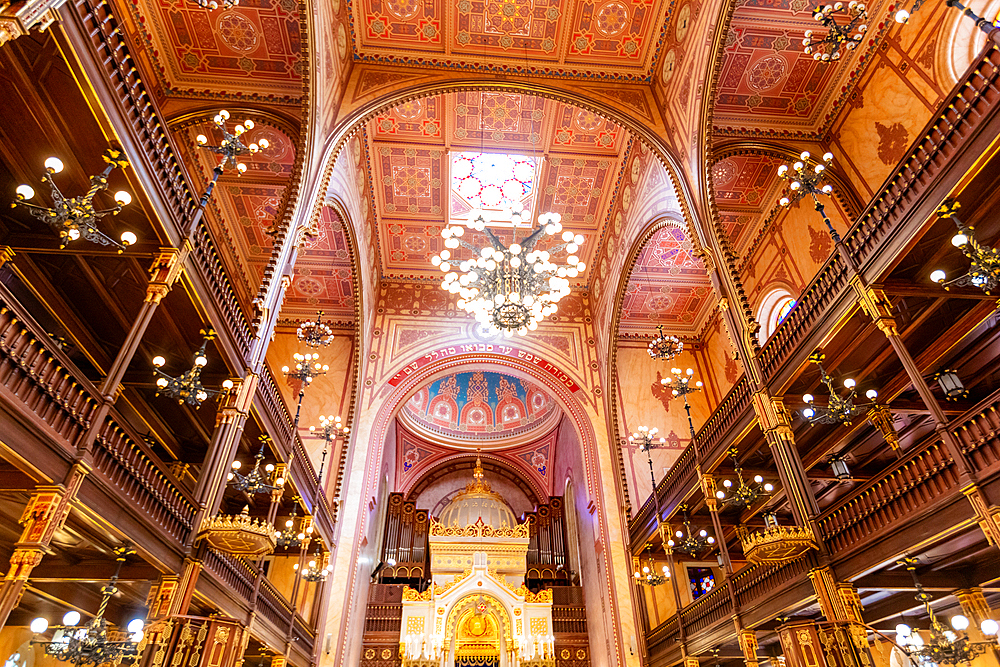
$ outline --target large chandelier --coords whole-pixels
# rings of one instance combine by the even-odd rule
[[[930,277],[933,282],[940,284],[947,290],[951,287],[975,286],[980,288],[988,295],[1000,285],[1000,250],[982,245],[976,240],[973,227],[965,225],[955,214],[960,207],[959,201],[947,200],[936,210],[939,218],[950,218],[956,225],[958,231],[951,239],[951,243],[960,250],[970,261],[970,269],[963,275],[946,282],[946,273],[939,269],[932,272]]]
[[[222,384],[222,390],[210,390],[205,388],[200,381],[201,371],[207,364],[206,347],[207,343],[215,338],[216,334],[212,329],[200,330],[204,337],[202,345],[195,354],[193,367],[176,378],[160,370],[166,363],[164,356],[157,356],[153,358],[154,373],[158,376],[156,383],[157,390],[156,395],[162,394],[172,398],[176,398],[180,404],[187,403],[197,408],[210,397],[226,393],[233,389],[234,383],[227,378]]]
[[[925,641],[921,634],[912,630],[908,625],[902,623],[896,626],[897,642],[916,661],[929,667],[944,664],[956,665],[962,663],[971,663],[972,659],[985,652],[988,647],[997,645],[995,639],[980,642],[972,641],[967,632],[970,622],[966,616],[958,615],[951,617],[951,630],[938,620],[931,607],[930,601],[932,597],[926,593],[919,581],[916,572],[917,559],[905,558],[897,563],[905,566],[912,576],[917,593],[916,599],[922,603],[930,619],[929,639]],[[1000,627],[995,620],[987,618],[981,622],[981,632],[988,637],[995,637]]]
[[[773,485],[769,482],[765,482],[761,475],[754,476],[751,484],[744,481],[743,472],[738,459],[738,449],[733,447],[728,450],[733,462],[737,480],[736,486],[730,479],[724,479],[722,483],[723,489],[719,489],[716,493],[716,498],[723,507],[733,507],[742,508],[750,506],[760,498],[770,495],[774,489]]]
[[[64,164],[57,157],[50,157],[44,161],[45,172],[40,181],[49,183],[53,204],[51,208],[37,205],[27,202],[35,196],[35,190],[25,183],[17,186],[11,207],[23,206],[29,209],[31,215],[51,227],[59,236],[61,249],[71,242],[81,239],[100,245],[113,246],[120,252],[138,240],[133,232],[127,231],[121,235],[121,244],[97,229],[97,220],[109,214],[115,215],[131,202],[131,195],[125,191],[119,191],[113,196],[117,206],[107,209],[96,209],[93,200],[97,192],[108,188],[108,177],[115,167],[126,168],[129,163],[120,150],[108,149],[102,156],[107,165],[102,173],[90,177],[90,187],[86,193],[77,197],[66,198],[55,184],[51,175],[62,172]]]
[[[652,359],[662,361],[670,361],[682,352],[683,348],[683,343],[677,336],[673,335],[668,336],[664,334],[662,325],[658,325],[659,336],[649,343],[647,351]]]
[[[711,536],[703,529],[692,528],[687,506],[682,504],[681,508],[684,528],[676,531],[674,537],[677,539],[670,539],[667,544],[674,550],[693,556],[711,547],[715,542],[715,538]]]
[[[814,60],[826,62],[839,60],[842,56],[842,48],[852,50],[860,44],[867,30],[867,14],[865,4],[852,0],[845,7],[842,1],[818,7],[814,10],[813,18],[829,31],[821,38],[815,38],[812,30],[807,30],[803,39],[804,53],[813,55]],[[836,19],[836,13],[845,12],[848,18],[847,23],[839,24]]]
[[[518,222],[522,218],[519,210],[514,217],[514,242],[507,247],[488,226],[483,211],[475,211],[465,226],[474,231],[484,233],[488,244],[482,248],[464,240],[465,228],[459,225],[446,226],[441,232],[446,248],[432,258],[431,262],[445,273],[442,288],[454,294],[459,294],[458,307],[472,314],[493,333],[526,335],[527,331],[536,329],[541,319],[557,311],[557,302],[570,293],[570,279],[578,276],[586,267],[576,254],[585,238],[568,231],[562,232],[563,243],[546,250],[536,250],[535,246],[544,235],[553,236],[562,230],[559,213],[546,212],[538,217],[539,226],[522,239],[517,239]],[[450,252],[461,246],[474,252],[472,259],[460,260]],[[564,249],[569,253],[563,266],[551,261],[552,255]]]
[[[118,593],[117,583],[122,565],[132,551],[128,545],[122,545],[114,550],[117,563],[115,571],[108,584],[102,588],[102,598],[96,617],[81,625],[81,614],[73,609],[63,616],[62,625],[50,626],[56,632],[51,640],[33,639],[31,643],[43,646],[46,654],[62,661],[70,662],[77,666],[110,664],[117,664],[123,660],[134,661],[139,657],[138,644],[143,638],[144,620],[137,618],[127,624],[128,638],[114,641],[108,634],[108,625],[104,616],[110,599]],[[36,636],[45,633],[50,627],[46,618],[38,617],[31,622],[30,629]]]

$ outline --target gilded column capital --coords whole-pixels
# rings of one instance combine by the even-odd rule
[[[714,476],[710,474],[703,474],[700,479],[705,500],[709,511],[714,512],[718,512],[717,497],[717,485]]]
[[[746,667],[758,667],[758,661],[757,657],[758,643],[755,631],[751,629],[741,629],[738,634],[739,641],[744,657]]]
[[[794,440],[791,427],[791,417],[781,398],[771,397],[765,388],[752,393],[752,403],[762,429],[766,435],[770,433],[782,440],[790,442]]]
[[[887,337],[898,336],[897,324],[893,315],[891,302],[883,291],[869,286],[864,283],[860,276],[856,276],[851,280],[851,284],[858,297],[858,301],[862,309],[874,322]]]

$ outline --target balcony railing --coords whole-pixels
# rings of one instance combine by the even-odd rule
[[[901,247],[891,243],[922,226],[950,189],[943,184],[942,174],[954,164],[958,156],[983,150],[983,142],[994,140],[1000,121],[996,109],[1000,96],[1000,49],[989,45],[953,90],[950,99],[927,125],[897,170],[886,181],[862,215],[844,236],[844,241],[863,274],[876,274],[893,259],[890,255]],[[828,334],[828,327],[857,304],[851,290],[848,270],[839,254],[835,253],[830,258],[762,349],[758,358],[767,384],[780,384],[780,376],[803,362],[821,336]],[[728,394],[699,432],[697,438],[704,460],[713,460],[731,441],[735,426],[752,417],[751,388],[745,376]],[[661,507],[668,511],[697,486],[692,449],[689,445],[657,488]],[[652,501],[650,497],[629,524],[632,543],[642,543],[655,528],[652,518]],[[997,451],[989,453],[996,461]]]

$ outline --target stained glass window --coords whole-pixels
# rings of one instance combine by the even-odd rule
[[[775,309],[775,327],[782,323],[796,303],[794,299],[788,298]]]
[[[533,189],[536,163],[535,158],[527,156],[490,153],[463,152],[454,154],[451,167],[452,188],[475,208],[497,209],[507,206],[513,202],[521,202]]]
[[[714,574],[710,568],[689,567],[687,570],[691,589],[692,599],[696,600],[705,594],[714,589],[715,585]]]

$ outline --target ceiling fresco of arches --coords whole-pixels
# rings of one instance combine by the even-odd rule
[[[403,406],[402,411],[407,421],[430,433],[476,442],[498,442],[521,436],[542,426],[552,426],[552,418],[559,409],[554,399],[534,383],[501,373],[476,371],[448,375],[420,387]]]
[[[671,333],[696,333],[704,322],[710,310],[712,288],[703,264],[693,253],[693,248],[684,230],[669,223],[655,232],[645,244],[633,268],[622,304],[619,330],[621,334],[648,334],[659,324]]]
[[[664,22],[670,4],[645,0],[564,1],[468,0],[350,0],[351,32],[355,61],[414,65],[462,70],[529,71],[550,75],[623,80],[646,80],[650,75],[661,45]]]
[[[741,258],[748,252],[758,228],[758,222],[777,207],[777,201],[784,187],[783,182],[777,175],[777,170],[782,161],[778,158],[757,153],[749,153],[725,157],[713,164],[712,177],[720,221],[733,249]]]

